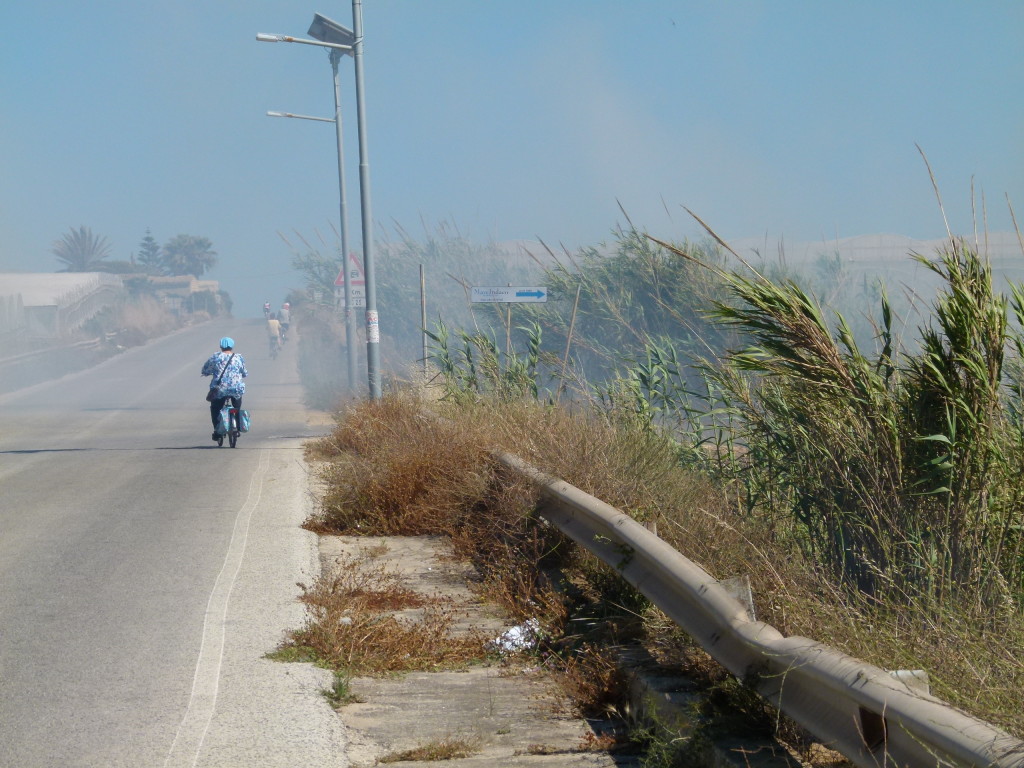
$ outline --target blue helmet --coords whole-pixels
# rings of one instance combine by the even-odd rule
[[[220,339],[220,347],[222,350],[233,349],[235,343],[233,339],[229,337],[224,337]]]

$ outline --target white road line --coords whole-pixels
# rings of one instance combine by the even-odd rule
[[[197,661],[189,704],[164,762],[165,768],[184,766],[194,768],[197,764],[216,706],[225,640],[225,627],[230,598],[244,557],[252,514],[259,503],[262,493],[263,481],[269,465],[269,453],[264,448],[260,453],[258,469],[251,480],[247,499],[236,516],[231,540],[228,546],[223,565],[212,590],[206,609],[199,657]]]

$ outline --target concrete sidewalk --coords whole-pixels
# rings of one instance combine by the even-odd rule
[[[351,766],[371,766],[384,757],[434,743],[457,740],[468,742],[476,751],[472,756],[454,761],[421,761],[414,765],[470,768],[508,766],[541,766],[557,768],[632,766],[635,760],[588,749],[593,733],[587,722],[573,714],[569,702],[545,673],[529,666],[516,667],[494,663],[456,672],[419,672],[383,678],[355,678],[349,688],[363,702],[344,705],[338,712],[348,731]],[[467,565],[451,561],[441,537],[323,537],[319,538],[323,575],[329,574],[341,558],[367,558],[367,562],[400,576],[405,586],[427,596],[440,594],[452,600],[464,618],[455,631],[476,628],[495,638],[511,627],[490,608],[481,604],[468,587],[472,572]]]

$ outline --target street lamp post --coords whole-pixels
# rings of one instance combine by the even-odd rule
[[[328,25],[333,36],[330,40],[308,40],[282,35],[257,34],[257,40],[265,42],[292,42],[329,48],[333,76],[335,107],[335,117],[331,119],[280,112],[267,112],[269,116],[296,118],[335,123],[336,128],[337,152],[338,163],[341,257],[344,292],[348,387],[354,392],[357,364],[356,341],[356,326],[353,302],[350,270],[348,264],[349,245],[348,239],[347,215],[340,85],[338,63],[344,54],[352,55],[353,36],[351,31],[317,14],[308,32],[316,38]]]
[[[338,166],[340,197],[340,211],[341,229],[340,233],[343,280],[344,313],[345,317],[346,339],[347,371],[349,390],[354,392],[356,375],[357,357],[355,344],[356,338],[356,324],[353,300],[350,270],[348,260],[349,249],[346,204],[346,192],[343,153],[343,142],[341,98],[339,75],[339,61],[342,55],[341,51],[334,49],[330,54],[333,75],[335,107],[335,122],[338,153]]]
[[[347,220],[343,158],[342,149],[343,143],[339,62],[343,54],[353,55],[352,47],[355,43],[355,36],[351,30],[316,12],[307,33],[323,43],[347,46],[349,50],[332,49],[330,57],[333,75],[335,107],[335,120],[338,148],[340,196],[340,214],[343,222]],[[349,244],[347,227],[343,227],[340,235],[341,239],[344,303],[349,388],[354,391],[357,361],[355,342],[356,336],[356,324],[349,263]]]
[[[334,76],[335,90],[335,118],[325,118],[278,111],[268,111],[267,116],[293,118],[332,123],[336,125],[338,152],[339,194],[341,254],[344,310],[346,334],[347,378],[349,391],[355,392],[357,357],[355,342],[356,338],[355,315],[353,309],[351,278],[348,268],[347,254],[348,250],[348,235],[346,205],[346,194],[340,100],[340,91],[337,62],[340,57],[339,52],[332,50],[330,54]]]
[[[367,364],[369,395],[372,400],[379,399],[381,395],[379,356],[379,318],[376,305],[375,276],[369,173],[365,112],[365,92],[363,72],[362,0],[352,0],[353,14],[353,31],[349,30],[319,14],[315,14],[313,23],[308,31],[311,36],[328,44],[350,46],[355,62],[357,117],[360,162],[359,169],[361,199],[361,229],[363,248],[365,290],[366,296],[365,318],[367,347]]]

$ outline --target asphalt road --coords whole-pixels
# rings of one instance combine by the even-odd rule
[[[268,359],[262,321],[229,321],[188,329],[116,356],[95,368],[0,397],[0,766],[345,766],[345,735],[320,691],[326,674],[305,665],[279,664],[262,657],[303,620],[296,582],[310,582],[317,569],[315,538],[297,527],[309,511],[309,484],[302,456],[302,440],[323,431],[302,408],[293,342],[276,361]],[[233,335],[249,369],[244,407],[252,413],[253,427],[235,449],[215,446],[205,395],[208,382],[198,372],[222,335]]]

